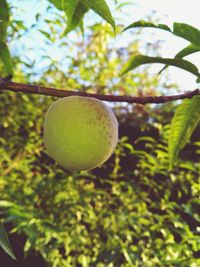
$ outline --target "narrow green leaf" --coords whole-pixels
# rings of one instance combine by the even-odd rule
[[[151,22],[143,21],[145,20],[139,20],[141,21],[137,21],[131,24],[124,29],[123,32],[129,29],[139,27],[147,27],[160,29],[165,30],[172,33],[177,36],[181,37],[189,41],[193,44],[200,47],[200,30],[188,24],[175,22],[173,25],[173,32],[167,25],[163,24],[157,24],[157,25]]]
[[[48,32],[41,30],[38,31],[43,34],[47,39],[52,40],[51,37],[51,36]]]
[[[83,3],[88,7],[93,10],[100,16],[110,24],[113,28],[115,31],[115,25],[114,20],[112,16],[109,8],[105,0],[82,0]]]
[[[60,0],[47,0],[54,5],[57,9],[62,10],[63,10],[63,7],[62,2],[64,1]]]
[[[6,39],[7,30],[8,24],[8,20],[1,20],[0,18],[0,42],[4,42]]]
[[[157,25],[151,22],[149,22],[142,20],[138,20],[140,21],[137,21],[131,24],[125,28],[122,32],[126,31],[127,30],[132,28],[143,27],[147,27],[160,29],[165,30],[171,32],[171,30],[167,25],[163,24],[159,24]]]
[[[5,67],[6,71],[8,75],[13,75],[13,68],[11,56],[7,46],[6,43],[2,42],[0,42],[0,59]]]
[[[183,101],[181,105],[177,108],[174,116],[171,123],[169,139],[169,157],[170,169],[172,169],[174,163],[177,157],[179,152],[186,144],[189,140],[194,130],[200,121],[200,96],[196,96],[191,99],[187,99]]]
[[[71,22],[71,20],[75,12],[77,5],[80,1],[78,0],[79,1],[73,0],[63,0],[62,3],[62,8],[65,12],[68,20],[68,24],[72,23]]]
[[[67,27],[65,30],[63,35],[67,34],[68,33],[75,28],[80,25],[81,22],[85,13],[90,9],[84,5],[81,1],[72,0],[70,1],[65,1],[64,4],[64,10],[66,14],[67,18]]]
[[[8,238],[7,234],[2,224],[0,222],[0,247],[11,257],[16,260],[16,258],[13,252],[9,241]]]
[[[122,75],[128,72],[129,71],[134,69],[144,64],[155,63],[160,63],[175,66],[179,68],[183,69],[193,74],[198,77],[200,76],[200,74],[197,67],[195,65],[188,61],[181,59],[177,58],[177,59],[166,58],[156,57],[150,57],[143,55],[136,55],[131,58],[123,68],[121,73]]]
[[[50,3],[54,4],[57,9],[62,10],[66,13],[67,19],[67,27],[64,32],[63,35],[67,34],[69,32],[78,26],[79,26],[85,13],[90,9],[92,9],[93,10],[105,20],[112,25],[112,26],[115,30],[115,24],[112,16],[108,6],[105,1],[106,0],[49,0]]]
[[[0,3],[0,19],[8,19],[9,17],[9,8],[6,0],[1,0]]]
[[[8,28],[9,18],[9,8],[7,3],[6,0],[1,0],[0,3],[0,42],[2,42],[6,40],[7,26]]]
[[[173,34],[175,34],[175,35],[183,38],[187,40],[193,44],[200,47],[200,31],[196,28],[190,25],[183,23],[174,23],[173,28]]]
[[[190,44],[184,48],[175,55],[175,58],[182,58],[189,55],[200,51],[200,47],[196,46],[192,44]],[[167,64],[166,66],[165,66],[160,70],[158,74],[160,75],[168,66]]]
[[[84,15],[89,9],[83,2],[82,0],[49,0],[49,2],[53,4],[56,8],[65,12],[67,19],[67,26],[63,34],[64,35],[65,35],[75,28],[80,25]]]
[[[189,55],[200,51],[200,47],[197,46],[192,44],[190,44],[184,48],[176,54],[175,58],[182,58]]]

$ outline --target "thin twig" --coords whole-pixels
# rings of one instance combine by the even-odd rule
[[[155,97],[149,96],[139,97],[129,96],[125,96],[107,95],[90,93],[75,91],[62,90],[54,88],[27,84],[17,83],[0,78],[0,90],[3,91],[12,91],[17,93],[20,92],[32,94],[51,96],[60,97],[75,96],[91,97],[106,101],[113,102],[122,102],[143,104],[151,103],[155,103],[157,104],[164,103],[181,99],[191,98],[194,96],[200,95],[200,89],[198,89],[180,94],[176,95],[164,96],[153,96]]]

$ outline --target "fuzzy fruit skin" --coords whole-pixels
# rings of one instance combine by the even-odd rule
[[[115,148],[118,140],[118,123],[112,109],[99,100],[94,98],[77,96],[70,96],[58,100],[51,105],[46,114],[44,122],[44,141],[48,154],[60,165],[65,169],[70,171],[91,170],[101,165],[109,159]]]

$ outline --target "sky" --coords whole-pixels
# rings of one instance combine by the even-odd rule
[[[188,0],[190,1],[182,0],[128,0],[130,1],[119,0],[118,3],[130,2],[135,4],[126,6],[125,5],[123,14],[121,13],[113,13],[117,23],[123,22],[126,25],[138,20],[145,19],[153,14],[153,19],[158,19],[159,23],[163,23],[172,26],[174,22],[184,22],[200,29],[200,0]],[[141,44],[144,38],[144,44],[148,39],[148,42],[153,43],[158,40],[162,40],[162,45],[159,51],[162,57],[173,57],[180,50],[188,44],[188,42],[181,38],[173,36],[173,35],[165,31],[149,28],[145,28],[141,37]],[[188,91],[197,88],[196,79],[192,74],[174,67],[171,67],[167,69],[172,83],[177,83],[179,86],[181,91]],[[27,11],[23,13],[24,18],[30,26],[33,23],[35,14],[41,10],[45,10],[47,0],[37,1],[39,0],[9,0],[10,3],[13,3],[20,8],[21,8]],[[195,64],[200,67],[200,53],[196,53],[185,58],[192,61]],[[130,33],[126,32],[119,36],[116,42],[121,42],[121,45],[127,41],[130,36]],[[34,46],[33,40],[27,38],[25,42],[26,46]],[[113,0],[105,0],[111,8],[114,7]],[[94,18],[94,13],[90,12],[90,17]],[[35,45],[40,45],[39,37]],[[88,16],[87,14],[84,19],[87,20]],[[133,38],[134,34],[132,34],[131,38]],[[29,55],[31,56],[31,52],[29,51]],[[34,50],[32,54],[34,58]],[[158,69],[161,69],[161,64]]]
[[[183,0],[141,0],[137,2],[137,8],[140,9],[140,14],[147,14],[152,10],[156,10],[162,20],[163,23],[171,23],[171,24],[175,21],[180,21],[191,24],[196,27],[200,27],[200,22],[199,11],[200,5],[199,0],[191,0],[189,1]]]

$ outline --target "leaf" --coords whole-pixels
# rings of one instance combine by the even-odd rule
[[[48,40],[52,40],[51,37],[51,36],[48,32],[41,30],[38,31],[43,34]]]
[[[181,37],[189,41],[193,44],[200,47],[200,31],[196,28],[188,24],[175,22],[173,25],[173,32],[167,25],[163,24],[159,24],[157,25],[151,22],[143,21],[145,20],[139,20],[141,21],[137,21],[131,24],[124,29],[123,32],[131,28],[142,27],[148,27],[160,29],[170,32],[179,37]]]
[[[67,26],[63,34],[64,35],[65,35],[78,26],[81,22],[84,15],[88,10],[89,8],[84,5],[83,1],[79,0],[49,0],[49,2],[53,4],[57,9],[64,11],[67,17]]]
[[[65,30],[63,35],[67,34],[68,33],[75,28],[80,24],[84,15],[88,10],[88,6],[87,8],[81,1],[72,0],[70,1],[64,1],[64,5],[63,7],[67,17],[67,27]]]
[[[3,250],[11,257],[15,260],[16,260],[16,258],[13,252],[9,241],[8,238],[7,234],[2,224],[0,222],[0,245]]]
[[[191,135],[200,121],[200,96],[196,96],[191,99],[187,99],[183,101],[181,105],[177,108],[174,116],[171,123],[169,138],[169,157],[170,169],[172,169],[174,162],[176,159],[180,150],[185,146],[189,139],[190,139]]]
[[[171,32],[171,30],[167,25],[163,24],[159,24],[157,25],[151,22],[149,22],[142,20],[138,20],[140,21],[137,21],[131,24],[125,28],[122,32],[123,32],[129,29],[139,27],[147,27],[160,29],[165,30]]]
[[[7,2],[5,0],[1,0],[0,3],[0,42],[1,42],[5,41],[6,37],[7,29],[9,21],[9,8]]]
[[[61,0],[49,0],[49,2],[53,4],[57,9],[62,10],[63,10],[63,3],[62,5],[63,1]]]
[[[161,63],[178,67],[179,68],[183,69],[197,76],[198,78],[200,75],[200,74],[196,66],[190,62],[182,59],[160,58],[162,57],[150,57],[143,55],[136,55],[131,58],[123,68],[121,72],[121,76],[129,71],[134,69],[144,64],[155,63]]]
[[[93,10],[105,20],[112,25],[112,26],[115,30],[115,24],[108,6],[105,1],[105,0],[57,0],[48,0],[53,4],[54,4],[57,9],[62,10],[66,13],[67,19],[67,27],[64,32],[63,35],[67,34],[68,33],[75,28],[80,24],[84,15],[89,9]]]
[[[2,42],[0,42],[0,59],[3,63],[5,67],[6,71],[8,75],[13,75],[13,68],[11,56],[7,46],[6,43]]]
[[[200,47],[197,46],[192,44],[190,44],[184,48],[176,54],[175,58],[182,58],[189,55],[200,51]]]
[[[190,44],[184,48],[175,55],[175,58],[182,58],[189,55],[200,51],[200,48],[199,47],[192,44]],[[165,66],[160,70],[158,74],[160,74],[169,66],[167,65]]]
[[[115,31],[115,25],[114,20],[112,16],[109,8],[105,0],[82,0],[83,3],[91,9],[93,10],[100,16],[110,24],[113,28]]]
[[[183,23],[174,23],[173,28],[173,34],[175,34],[175,35],[183,38],[189,41],[193,44],[200,47],[200,31],[196,28],[190,25]]]

